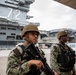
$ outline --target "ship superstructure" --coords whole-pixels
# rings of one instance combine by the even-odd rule
[[[42,38],[42,42],[46,43],[44,44],[50,43],[48,44],[54,43],[58,43],[57,35],[58,31],[64,31],[68,33],[68,42],[71,43],[76,43],[76,30],[64,28],[60,29],[54,29],[49,31],[48,34],[49,34],[48,37],[46,37]]]
[[[30,22],[29,22],[26,20],[34,17],[32,16],[27,15],[28,12],[30,7],[30,3],[31,4],[36,0],[3,0],[1,1],[0,2],[0,47],[4,48],[5,46],[5,48],[8,47],[14,46],[18,43],[20,43],[24,41],[22,37],[20,35],[21,29],[24,27],[22,26],[29,24],[27,23],[32,23]],[[47,37],[48,36],[47,31],[40,31],[40,35],[38,40],[40,40],[37,42],[41,42],[41,41],[43,37]],[[38,26],[41,24],[39,23],[34,23]]]
[[[30,5],[36,0],[1,0],[0,3],[0,47],[4,47],[13,46],[17,44],[17,42],[23,42],[23,39],[20,35],[21,30],[23,27],[25,25],[29,23],[31,23],[26,20],[29,19],[33,17],[34,16],[31,16],[27,15],[27,14],[30,9]]]
[[[30,7],[30,3],[31,4],[36,0],[1,0],[0,3],[0,18],[6,18],[7,20],[14,21],[18,22],[21,26],[22,25],[27,23],[26,19],[29,19],[33,17],[26,14],[28,13]]]
[[[22,38],[20,35],[21,29],[24,27],[22,26],[18,26],[20,25],[16,22],[9,21],[5,19],[0,19],[0,45],[14,45],[18,42],[22,42],[23,39]]]

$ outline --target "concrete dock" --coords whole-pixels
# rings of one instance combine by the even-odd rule
[[[8,54],[9,54],[11,50],[1,50],[0,53],[0,75],[6,75],[6,71],[7,61]],[[45,56],[48,61],[47,61],[49,64],[49,58],[50,60],[49,56],[49,52],[48,50]],[[44,49],[44,51],[45,51],[45,50]]]
[[[11,50],[5,50],[7,51],[4,50],[2,51],[0,51],[0,75],[6,75],[6,71],[7,61],[7,57]],[[44,49],[43,51],[45,52],[45,56],[47,60],[48,65],[50,65],[50,50],[48,50]],[[76,68],[76,65],[75,66]]]
[[[6,75],[6,67],[7,61],[7,57],[0,57],[0,75]]]

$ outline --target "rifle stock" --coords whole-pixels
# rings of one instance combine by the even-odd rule
[[[33,59],[40,60],[43,62],[44,66],[44,68],[40,70],[42,70],[46,75],[54,75],[54,72],[53,71],[49,66],[46,61],[46,58],[40,54],[40,53],[39,49],[35,47],[33,43],[32,43],[30,44],[29,44],[28,48],[27,46],[25,51],[28,53],[26,54],[29,54]]]

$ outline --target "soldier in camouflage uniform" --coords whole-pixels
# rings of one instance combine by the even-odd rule
[[[72,69],[68,71],[66,70],[68,68],[64,68],[60,65],[62,64],[58,62],[58,58],[59,53],[61,53],[61,50],[67,50],[67,52],[69,48],[68,47],[65,43],[67,42],[68,38],[67,37],[67,33],[63,31],[61,31],[57,33],[57,37],[59,41],[59,43],[58,44],[54,44],[51,46],[50,59],[50,64],[52,69],[56,72],[57,72],[57,75],[75,75],[75,70],[74,65]],[[61,71],[60,68],[63,68],[61,69],[65,70],[67,71]],[[63,59],[59,59],[60,60],[65,60]],[[70,47],[70,49],[71,49],[71,48]],[[71,65],[71,64],[70,63],[70,65]]]
[[[7,75],[33,75],[35,74],[30,74],[30,68],[33,64],[36,65],[37,73],[36,71],[35,75],[45,75],[43,71],[42,73],[40,70],[42,68],[44,68],[44,67],[43,63],[39,60],[32,60],[32,59],[27,61],[26,58],[23,60],[21,58],[22,52],[23,54],[23,50],[18,44],[10,53],[8,57],[7,66],[7,67],[6,71]],[[32,24],[28,24],[30,25],[26,25],[21,32],[21,35],[24,39],[25,40],[23,44],[22,44],[25,48],[31,43],[36,44],[37,42],[38,37],[39,33],[39,31],[36,25]],[[27,55],[27,53],[24,53],[25,58]],[[37,74],[40,72],[42,74]],[[42,54],[42,51],[39,52]]]
[[[7,68],[7,72],[6,70],[7,74],[8,75],[23,75],[29,72],[31,65],[34,64],[36,65],[39,70],[41,68],[44,67],[43,63],[39,60],[32,60],[26,61],[26,58],[25,60],[21,60],[21,56],[17,56],[18,53],[19,55],[22,54],[23,51],[21,47],[20,46],[16,46],[14,50],[11,50],[13,51],[9,54],[8,59],[7,65],[8,63]],[[33,42],[35,45],[37,43],[37,39],[38,39],[39,32],[36,26],[31,24],[30,25],[26,25],[23,29],[21,33],[21,36],[26,40],[23,44],[24,47],[28,46],[29,43]],[[16,54],[15,55],[15,53],[16,53]]]

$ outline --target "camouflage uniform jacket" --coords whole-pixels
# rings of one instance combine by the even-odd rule
[[[72,75],[71,72],[72,71],[66,72],[60,72],[59,68],[61,65],[61,64],[57,62],[58,53],[61,51],[59,46],[57,44],[53,44],[55,45],[52,45],[51,49],[50,52],[51,50],[50,55],[50,62],[51,68],[59,74],[62,75]]]
[[[24,75],[30,71],[29,67],[28,67],[26,59],[22,60],[21,61],[21,56],[19,56],[17,57],[14,51],[13,52],[14,48],[10,53],[8,57],[7,66],[7,67],[6,71],[7,75]],[[19,52],[20,53],[22,54],[23,51],[21,47],[20,46],[16,46],[15,49],[17,49]],[[43,71],[41,74],[41,75],[45,75]],[[24,55],[26,56],[26,52]],[[24,45],[24,44],[23,43],[23,45]]]

